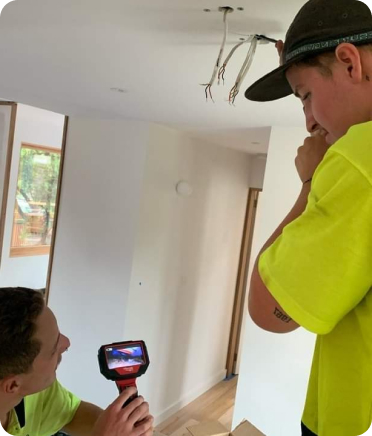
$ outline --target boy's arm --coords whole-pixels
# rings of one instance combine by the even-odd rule
[[[273,297],[261,278],[258,267],[259,259],[262,253],[275,242],[277,238],[281,235],[284,228],[302,214],[306,208],[311,186],[311,179],[316,169],[319,165],[328,149],[329,145],[325,141],[325,137],[318,133],[313,133],[313,136],[305,139],[304,145],[299,148],[295,163],[300,178],[303,184],[300,194],[293,208],[265,244],[261,250],[256,260],[252,275],[248,301],[248,307],[251,318],[258,326],[265,330],[277,333],[288,333],[293,331],[299,327],[283,309]]]

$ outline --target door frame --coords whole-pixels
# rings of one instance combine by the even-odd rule
[[[1,101],[0,106],[10,106],[11,111],[9,131],[7,148],[6,155],[6,162],[4,175],[3,192],[0,214],[0,266],[2,260],[4,236],[9,192],[9,187],[11,171],[12,164],[13,150],[15,131],[17,109],[17,105],[15,102],[7,101]]]
[[[248,198],[243,233],[241,246],[239,263],[235,294],[231,325],[229,342],[226,365],[226,377],[229,378],[235,375],[237,362],[243,321],[244,317],[245,303],[247,291],[248,269],[249,269],[252,246],[257,207],[260,192],[262,192],[262,189],[254,188],[250,188],[248,194]]]
[[[45,290],[45,294],[46,306],[49,302],[52,274],[55,250],[56,240],[58,225],[59,218],[61,197],[62,189],[62,184],[64,169],[66,150],[67,135],[68,133],[69,117],[65,115],[64,124],[62,141],[61,152],[61,157],[58,180],[58,184],[56,200],[55,216],[55,220],[53,224],[53,230],[50,249],[47,276],[46,286]]]

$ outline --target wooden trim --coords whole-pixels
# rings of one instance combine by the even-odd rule
[[[247,286],[248,272],[252,246],[255,221],[258,197],[261,190],[254,188],[249,188],[248,200],[242,240],[237,279],[232,317],[229,343],[226,366],[227,372],[227,378],[235,374],[237,357],[239,348],[241,334],[242,324],[244,316],[245,302],[247,290]]]
[[[0,106],[11,106],[11,113],[9,133],[7,151],[5,171],[4,178],[4,184],[2,201],[0,215],[0,266],[1,264],[3,249],[4,234],[5,228],[8,197],[10,179],[13,151],[13,147],[15,131],[17,108],[17,104],[13,102],[0,102]]]
[[[53,147],[45,146],[34,144],[23,142],[21,144],[21,148],[27,148],[37,150],[54,153],[61,154],[61,149]]]
[[[10,257],[34,256],[43,255],[49,254],[50,250],[50,245],[40,246],[42,245],[35,246],[31,246],[15,247],[11,245],[10,250]],[[29,148],[29,149],[45,151],[50,153],[61,154],[61,149],[56,148],[21,142],[21,148]],[[20,171],[21,165],[21,157],[18,163],[17,184]],[[15,224],[14,219],[14,208],[13,213],[12,235],[13,237]]]
[[[47,276],[47,279],[45,295],[46,304],[48,305],[49,299],[51,279],[53,266],[56,238],[59,216],[60,203],[62,187],[62,182],[64,167],[64,163],[66,151],[67,134],[68,132],[69,117],[66,115],[64,125],[62,143],[61,151],[61,155],[58,184],[56,201],[55,212],[55,217],[53,225],[54,225],[53,230],[51,243]]]
[[[10,253],[10,257],[24,257],[29,256],[48,255],[50,252],[50,247],[49,245],[43,245],[45,246],[40,246],[18,247],[11,247]]]

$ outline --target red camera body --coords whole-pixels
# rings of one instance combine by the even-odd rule
[[[147,370],[150,363],[147,348],[144,341],[129,341],[125,342],[114,343],[102,346],[98,352],[98,356],[100,371],[105,378],[109,380],[115,381],[120,392],[131,386],[136,387],[136,379],[144,374]],[[123,407],[124,407],[138,395],[136,395],[127,402]]]

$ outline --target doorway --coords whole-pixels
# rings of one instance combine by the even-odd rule
[[[225,377],[228,379],[236,375],[242,327],[243,323],[247,288],[248,272],[250,261],[253,238],[259,194],[263,190],[255,188],[250,188],[248,194],[248,198],[240,255],[233,309],[229,343],[228,348],[226,367],[227,372]]]
[[[22,286],[45,291],[48,280],[48,266],[52,257],[54,243],[55,227],[58,215],[58,205],[67,119],[64,115],[25,105],[8,102],[1,102],[0,107],[0,194],[1,201],[0,220],[0,286]]]

